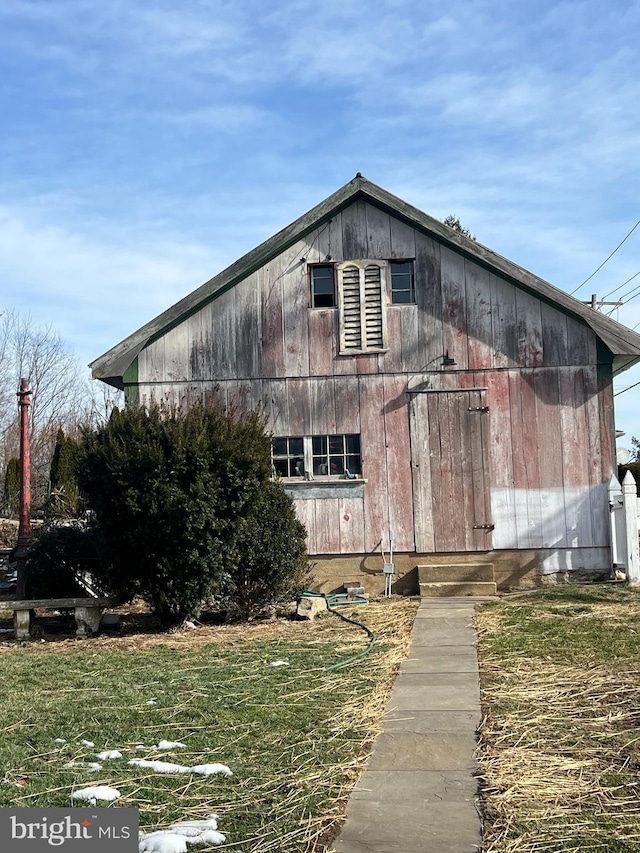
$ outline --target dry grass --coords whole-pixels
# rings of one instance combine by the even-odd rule
[[[282,619],[243,625],[208,625],[168,636],[133,631],[134,621],[123,629],[123,635],[80,642],[45,634],[45,641],[22,648],[7,643],[2,649],[7,685],[0,714],[0,728],[6,735],[0,746],[4,778],[0,790],[3,805],[66,805],[74,779],[61,769],[64,761],[85,758],[78,740],[87,737],[101,747],[133,749],[136,742],[152,743],[165,736],[186,741],[187,749],[173,755],[150,753],[141,757],[193,764],[216,760],[230,765],[234,771],[232,779],[160,776],[119,763],[105,765],[102,777],[90,780],[115,785],[124,794],[118,805],[140,807],[142,826],[148,830],[175,820],[217,813],[231,849],[254,853],[322,851],[340,828],[346,799],[361,771],[380,722],[398,668],[407,653],[417,601],[396,598],[342,611],[366,623],[379,637],[371,654],[342,669],[328,671],[323,667],[365,649],[369,639],[363,631],[329,614],[311,624]],[[277,658],[289,659],[291,666],[275,669],[267,664]],[[52,741],[61,734],[69,741],[59,748]],[[149,696],[159,697],[158,705],[146,706]],[[87,779],[80,769],[76,783]]]
[[[486,853],[521,853],[603,851],[612,852],[640,850],[640,641],[637,593],[582,591],[573,601],[567,591],[550,592],[482,609],[477,613],[483,710],[478,749],[485,828]]]

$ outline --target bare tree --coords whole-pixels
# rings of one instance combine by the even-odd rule
[[[108,416],[107,409],[115,403],[111,395],[104,396],[89,379],[87,372],[63,341],[59,333],[49,326],[37,325],[30,316],[10,310],[1,314],[0,321],[0,456],[3,474],[10,459],[19,454],[19,431],[17,398],[16,394],[21,376],[29,379],[32,395],[29,417],[32,472],[32,485],[35,506],[44,499],[57,431],[62,428],[65,432],[76,432],[80,423],[96,421]]]

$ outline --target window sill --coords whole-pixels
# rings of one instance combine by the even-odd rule
[[[354,350],[339,351],[337,354],[338,357],[345,357],[367,355],[376,356],[387,353],[389,350],[388,346],[387,348],[376,349]]]
[[[352,498],[364,498],[364,485],[368,483],[366,479],[341,479],[337,477],[323,477],[315,480],[293,479],[282,479],[281,481],[286,492],[295,500],[342,498],[348,496]]]
[[[328,485],[349,486],[368,483],[368,480],[361,478],[344,478],[337,476],[319,476],[312,479],[300,478],[279,478],[283,485],[288,488],[309,485],[330,486]]]

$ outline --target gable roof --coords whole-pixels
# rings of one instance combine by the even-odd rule
[[[558,309],[586,323],[614,355],[614,374],[640,361],[640,335],[588,306],[514,263],[454,230],[364,178],[359,174],[322,202],[126,338],[90,364],[93,377],[119,388],[123,387],[123,374],[146,345],[160,337],[218,296],[238,283],[336,214],[356,201],[363,200],[381,209],[443,244],[452,247],[471,260],[491,270]]]

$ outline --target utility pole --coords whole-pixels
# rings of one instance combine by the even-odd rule
[[[606,306],[622,307],[625,303],[621,301],[610,301],[598,300],[597,294],[592,294],[590,301],[584,301],[583,304],[586,304],[594,310],[599,310],[599,307]]]
[[[31,392],[28,379],[21,377],[19,390],[17,393],[20,417],[20,488],[19,511],[19,527],[16,553],[17,571],[16,597],[20,600],[26,598],[26,562],[31,541],[31,477],[29,431],[29,407],[31,403]]]

